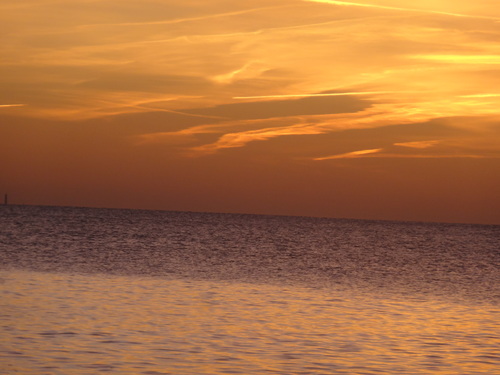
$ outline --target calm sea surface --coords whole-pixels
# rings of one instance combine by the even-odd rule
[[[269,216],[26,206],[1,206],[0,211],[0,374],[93,374],[103,372],[121,374],[500,374],[500,226],[387,222]]]

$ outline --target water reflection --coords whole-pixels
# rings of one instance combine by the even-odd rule
[[[432,301],[408,301],[401,298],[385,299],[315,289],[251,284],[92,275],[78,275],[16,271],[0,271],[1,283],[0,333],[2,338],[0,353],[2,368],[8,373],[38,374],[49,373],[93,374],[99,372],[130,374],[376,374],[384,373],[399,374],[493,374],[499,367],[498,307],[494,305],[466,305]]]

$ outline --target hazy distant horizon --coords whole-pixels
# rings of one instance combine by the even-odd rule
[[[341,217],[329,216],[292,215],[273,213],[232,212],[202,211],[176,210],[133,207],[114,207],[94,206],[64,205],[42,204],[14,203],[9,203],[7,206],[13,207],[18,206],[47,207],[61,208],[90,209],[117,210],[146,211],[171,212],[186,213],[223,215],[264,216],[308,218],[315,219],[357,221],[372,221],[391,222],[432,224],[469,225],[499,226],[500,223],[484,223],[462,222],[429,221],[413,220],[382,219],[370,218]],[[2,203],[1,207],[6,207]]]

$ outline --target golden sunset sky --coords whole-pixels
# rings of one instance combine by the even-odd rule
[[[0,0],[0,193],[8,193],[12,203],[317,216],[348,218],[486,223],[500,224],[500,3],[496,0],[362,0],[355,2],[324,0],[22,0]]]

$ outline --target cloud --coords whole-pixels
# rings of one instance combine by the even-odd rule
[[[243,120],[288,117],[318,115],[325,115],[339,113],[351,113],[360,111],[369,107],[370,103],[361,99],[344,95],[306,95],[308,96],[279,97],[275,98],[283,100],[267,100],[243,102],[236,102],[204,108],[197,108],[186,111],[195,114],[227,117],[233,119],[239,119]]]
[[[138,144],[162,143],[167,144],[175,144],[192,143],[196,141],[195,135],[204,134],[219,134],[224,131],[222,129],[228,126],[227,124],[211,124],[209,125],[199,125],[176,131],[157,132],[142,134],[135,136]]]
[[[401,7],[380,5],[376,4],[372,4],[352,2],[341,1],[333,0],[305,0],[303,1],[329,4],[343,6],[348,6],[379,9],[394,11],[413,12],[431,14],[443,15],[455,17],[464,17],[486,19],[491,19],[496,20],[500,19],[500,18],[496,17],[483,16],[449,12],[432,10],[423,8],[424,9]]]
[[[267,140],[278,137],[297,135],[308,135],[321,134],[322,130],[308,124],[302,124],[290,126],[270,128],[231,133],[227,133],[222,136],[214,143],[191,148],[192,156],[211,154],[222,149],[243,147],[250,142]]]
[[[483,94],[476,94],[466,95],[462,95],[459,97],[466,98],[487,98],[500,97],[500,94],[492,93],[489,94],[487,93]]]
[[[381,158],[403,158],[424,159],[477,159],[492,158],[486,155],[470,154],[391,154],[382,154],[375,156]],[[494,155],[493,158],[497,158]]]
[[[212,80],[218,83],[223,84],[233,83],[235,81],[245,79],[251,79],[259,76],[268,69],[257,61],[250,61],[241,67],[231,72],[218,75],[211,77]]]
[[[398,92],[384,91],[368,91],[366,92],[343,92],[327,93],[305,94],[297,94],[275,95],[271,95],[249,96],[235,97],[232,99],[269,99],[276,98],[285,99],[290,98],[290,99],[310,97],[316,97],[339,96],[360,96],[369,95],[367,96],[386,94],[398,94]]]
[[[449,55],[443,54],[431,54],[429,55],[417,55],[411,56],[411,58],[418,59],[429,60],[442,63],[459,64],[491,65],[500,64],[500,55],[463,55],[453,54]]]
[[[19,107],[26,106],[26,104],[0,104],[0,108]]]
[[[427,141],[418,141],[408,142],[394,143],[395,146],[408,147],[410,148],[423,149],[431,147],[436,145],[441,141],[435,140],[431,140]]]
[[[203,97],[199,94],[208,92],[214,88],[214,84],[208,80],[202,77],[183,75],[169,75],[162,73],[132,72],[128,69],[116,70],[110,71],[97,71],[93,73],[91,78],[82,80],[76,83],[76,87],[86,89],[93,89],[105,92],[110,90],[124,92],[134,92],[161,93],[164,97],[168,94],[175,96],[194,96],[198,98]]]
[[[464,159],[462,158],[471,159],[499,158],[500,156],[493,156],[474,154],[453,153],[447,154],[448,153],[436,154],[417,154],[395,153],[387,152],[383,149],[369,149],[340,154],[323,157],[311,158],[315,161],[319,161],[337,159],[369,158],[388,158],[393,159],[397,158],[410,159]]]
[[[482,134],[478,134],[476,130],[464,128],[455,128],[451,125],[458,119],[452,118],[448,119],[434,120],[427,123],[423,123],[419,126],[412,125],[406,129],[412,132],[403,131],[398,134],[398,130],[393,129],[391,133],[393,138],[421,138],[427,133],[432,133],[439,123],[443,129],[439,134],[442,139],[408,141],[402,142],[392,142],[388,144],[388,136],[376,137],[377,132],[386,131],[382,128],[370,132],[366,136],[366,144],[370,146],[379,144],[384,147],[370,148],[347,152],[340,152],[327,156],[313,157],[309,160],[321,161],[322,160],[355,158],[416,159],[500,159],[500,150],[498,144],[500,127],[494,126],[487,130],[483,129]],[[462,121],[478,124],[484,122],[495,123],[495,118],[470,118]],[[332,148],[339,148],[340,143],[335,143]],[[485,142],[486,132],[491,141]]]
[[[366,150],[362,150],[345,153],[341,154],[328,156],[324,157],[315,158],[312,160],[320,161],[325,160],[336,159],[353,158],[362,157],[366,155],[371,154],[378,153],[382,151],[382,149],[370,149]]]
[[[177,18],[173,19],[155,21],[135,22],[108,23],[98,24],[91,24],[81,25],[78,27],[89,28],[87,27],[118,26],[122,26],[126,27],[135,26],[167,25],[189,22],[194,22],[234,16],[242,15],[254,12],[266,11],[270,10],[283,8],[288,6],[270,6],[268,7],[262,7],[246,9],[236,11],[211,14],[194,17]]]

